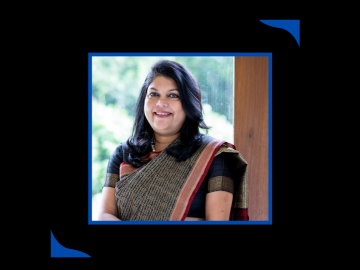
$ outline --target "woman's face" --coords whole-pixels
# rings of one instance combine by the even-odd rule
[[[161,135],[173,135],[179,132],[185,120],[186,116],[181,103],[178,89],[174,80],[161,76],[157,76],[148,87],[144,105],[144,110],[146,118],[155,132]]]

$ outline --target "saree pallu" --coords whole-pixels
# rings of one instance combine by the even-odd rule
[[[184,161],[180,162],[176,162],[176,158],[167,154],[165,150],[158,153],[151,153],[147,158],[151,160],[137,169],[126,162],[121,163],[120,168],[120,179],[116,182],[115,189],[115,194],[118,210],[118,215],[121,220],[135,220],[162,221],[185,220],[193,199],[206,175],[213,159],[217,155],[222,153],[228,155],[229,165],[233,172],[234,190],[230,220],[249,220],[247,209],[248,199],[247,170],[247,163],[244,159],[232,144],[204,135],[202,144],[199,148],[191,157]],[[180,142],[178,138],[170,146]]]

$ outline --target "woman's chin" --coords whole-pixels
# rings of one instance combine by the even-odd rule
[[[161,125],[157,125],[153,126],[154,131],[161,132],[165,132],[170,131],[169,126]]]
[[[167,127],[152,126],[153,129],[155,133],[157,133],[159,135],[166,136],[170,136],[174,135],[178,133],[180,129],[174,129],[173,127],[165,126]]]
[[[162,130],[171,129],[171,123],[168,122],[170,121],[155,121],[153,125],[152,125],[154,129]]]

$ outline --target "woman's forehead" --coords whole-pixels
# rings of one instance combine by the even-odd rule
[[[174,90],[178,91],[178,88],[176,83],[173,79],[162,76],[156,76],[153,81],[149,84],[148,89],[148,90],[161,91],[165,90],[166,91]]]

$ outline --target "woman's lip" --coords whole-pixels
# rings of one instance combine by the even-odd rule
[[[154,112],[154,114],[156,117],[163,118],[169,117],[173,114],[172,113],[166,112]],[[165,115],[161,115],[156,113],[168,113]]]
[[[169,113],[171,112],[165,111],[156,111],[153,113]]]

